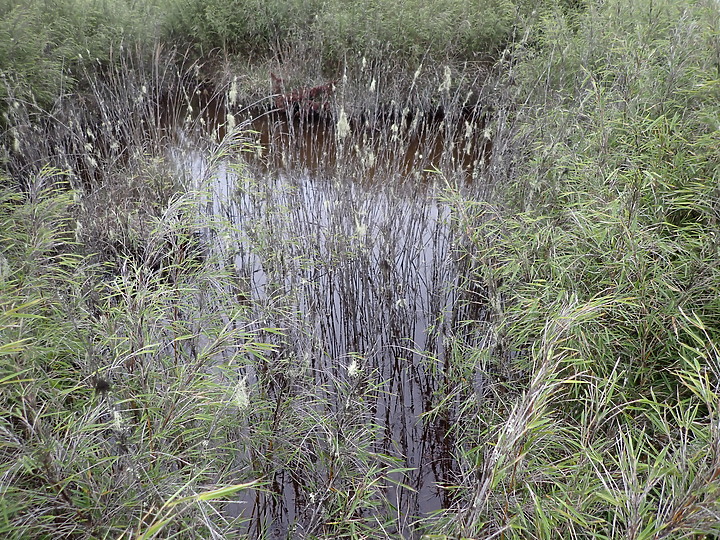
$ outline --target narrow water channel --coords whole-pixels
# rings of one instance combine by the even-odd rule
[[[233,238],[218,239],[238,278],[239,301],[247,303],[258,325],[281,327],[283,337],[267,336],[277,346],[271,360],[281,366],[279,386],[305,393],[309,387],[326,415],[355,426],[364,425],[368,450],[387,459],[396,471],[384,490],[396,535],[412,537],[413,522],[451,505],[450,492],[442,487],[452,485],[456,474],[448,417],[428,416],[446,385],[447,339],[451,334],[453,321],[463,317],[457,293],[458,270],[453,247],[450,206],[442,201],[443,185],[450,180],[434,170],[451,171],[452,181],[471,184],[483,153],[463,131],[454,143],[442,128],[428,123],[400,142],[391,129],[340,138],[333,123],[293,119],[283,115],[261,115],[250,124],[249,144],[255,145],[244,153],[239,169],[223,160],[211,165],[196,151],[175,155],[195,176],[207,176],[211,166],[213,198],[208,210],[232,224]],[[314,518],[312,489],[294,474],[279,472],[268,491],[249,492],[227,511],[247,518],[245,533],[252,537],[285,538],[306,532]],[[264,375],[257,364],[247,363],[243,376],[251,390]]]

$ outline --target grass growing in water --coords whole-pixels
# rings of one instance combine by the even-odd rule
[[[494,153],[479,176],[495,189],[492,197],[480,202],[451,195],[459,260],[467,277],[461,293],[471,308],[452,329],[446,362],[435,364],[441,384],[424,417],[449,419],[457,466],[453,504],[444,514],[426,521],[427,531],[452,536],[681,537],[717,533],[717,179],[717,4],[666,2],[588,4],[586,12],[541,11],[541,20],[497,62],[497,75],[482,97],[496,109],[488,125]],[[308,260],[274,260],[270,244],[255,253],[276,266],[274,304],[264,311],[247,300],[251,292],[211,239],[237,236],[234,225],[197,211],[205,196],[173,192],[175,173],[156,155],[152,160],[137,155],[134,167],[97,168],[109,183],[86,194],[71,173],[41,168],[43,157],[12,181],[22,192],[5,190],[2,203],[2,257],[0,267],[2,392],[1,531],[7,535],[66,536],[232,535],[242,528],[228,502],[256,504],[253,531],[263,530],[278,487],[310,479],[304,527],[288,534],[382,536],[398,525],[382,514],[393,463],[372,447],[377,433],[359,412],[380,392],[377,385],[359,389],[345,371],[315,386],[316,373],[282,350],[296,314],[283,286],[284,266]],[[121,212],[98,211],[91,201],[111,201]],[[131,80],[132,96],[141,95],[142,83]],[[320,247],[344,246],[341,235]],[[87,143],[85,126],[71,137]],[[67,179],[75,190],[57,189]]]

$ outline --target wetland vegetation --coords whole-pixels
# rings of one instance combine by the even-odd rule
[[[0,536],[11,538],[714,538],[720,531],[720,6],[716,0],[505,1],[187,0],[33,0],[22,3],[0,0]]]

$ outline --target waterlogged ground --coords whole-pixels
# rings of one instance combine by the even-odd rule
[[[447,342],[456,320],[464,318],[457,295],[458,268],[454,254],[450,206],[442,200],[448,176],[428,171],[442,168],[456,172],[451,180],[471,189],[481,155],[466,144],[449,144],[441,129],[428,127],[401,142],[380,131],[353,144],[339,137],[332,123],[289,120],[283,115],[267,115],[253,121],[248,141],[258,145],[242,153],[240,168],[235,155],[211,164],[197,151],[177,151],[176,159],[187,167],[196,179],[211,178],[208,211],[232,224],[228,237],[215,239],[217,248],[234,268],[238,286],[233,292],[259,327],[276,326],[283,334],[266,336],[276,347],[269,366],[252,361],[240,366],[242,390],[250,397],[269,376],[286,394],[307,395],[318,415],[331,416],[341,432],[346,424],[349,438],[358,437],[357,444],[386,461],[385,466],[398,470],[383,490],[388,503],[377,507],[393,524],[395,534],[410,535],[414,521],[451,505],[450,492],[438,486],[452,485],[456,474],[448,416],[428,415],[447,388]],[[247,534],[282,538],[311,527],[315,497],[311,480],[280,470],[268,492],[249,492],[227,511],[248,518]]]

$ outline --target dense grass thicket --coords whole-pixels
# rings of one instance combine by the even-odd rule
[[[720,535],[720,6],[716,0],[665,0],[558,2],[460,1],[188,1],[106,2],[83,0],[0,2],[0,126],[2,141],[0,199],[0,536],[10,538],[233,538],[245,530],[237,500],[272,507],[280,474],[307,487],[301,523],[289,536],[383,538],[413,531],[431,538],[693,538]],[[358,121],[369,102],[379,111],[406,114],[398,96],[459,121],[459,132],[493,142],[486,161],[473,167],[484,197],[468,197],[460,179],[445,176],[458,266],[463,272],[457,295],[473,318],[455,321],[446,338],[448,359],[425,419],[446,418],[457,472],[450,506],[437,514],[399,524],[387,487],[402,477],[396,463],[374,446],[376,428],[366,406],[382,390],[339,376],[320,386],[299,359],[283,354],[294,316],[279,296],[258,307],[232,263],[236,225],[207,210],[212,170],[189,182],[165,152],[177,125],[187,132],[203,129],[211,93],[229,105],[250,103],[261,81],[270,93],[267,69],[279,67],[310,83],[337,76],[339,108],[332,121]],[[240,154],[248,140],[226,119],[227,138],[208,142],[215,163],[230,159],[244,176]],[[265,247],[256,256],[272,258],[277,239],[256,230]],[[370,79],[352,85],[354,73]]]
[[[458,225],[467,237],[463,255],[474,270],[468,288],[490,307],[486,328],[494,336],[481,356],[485,369],[497,377],[497,387],[511,390],[460,427],[468,435],[466,505],[460,514],[465,535],[509,529],[506,534],[524,536],[585,536],[644,538],[680,537],[717,531],[718,422],[718,235],[720,163],[718,3],[603,2],[571,17],[549,10],[505,58],[496,136],[507,141],[506,153],[493,172],[493,181],[499,183],[497,201],[460,203]]]
[[[123,46],[132,47],[139,43],[152,43],[163,36],[162,22],[167,5],[155,1],[139,2],[84,0],[69,0],[17,2],[13,0],[3,0],[0,4],[0,71],[2,78],[0,97],[4,103],[9,99],[20,102],[23,106],[34,105],[45,108],[52,105],[55,99],[74,90],[79,74],[77,67],[82,60],[106,64]]]
[[[357,1],[339,0],[324,1],[304,0],[294,2],[250,0],[232,3],[221,0],[206,2],[194,1],[179,13],[181,30],[188,28],[204,43],[221,45],[232,50],[262,53],[277,49],[280,44],[309,47],[330,60],[339,61],[348,50],[359,51],[375,57],[389,53],[421,56],[425,54],[460,56],[487,56],[509,39],[519,13],[529,12],[535,3],[492,0],[469,2],[462,0],[439,0],[431,2],[404,0],[400,2],[368,0]]]
[[[46,108],[58,97],[72,90],[82,77],[82,61],[108,65],[121,58],[123,49],[141,47],[149,56],[156,43],[193,49],[195,56],[210,57],[219,54],[243,53],[251,62],[258,63],[263,59],[288,57],[299,62],[311,58],[327,68],[338,68],[347,56],[365,55],[369,59],[419,59],[425,56],[465,59],[487,59],[512,39],[520,16],[529,13],[536,3],[489,0],[470,2],[465,0],[407,1],[384,1],[252,0],[147,0],[139,1],[71,0],[18,2],[3,0],[0,4],[0,69],[3,79],[0,89],[0,99],[9,98]]]

